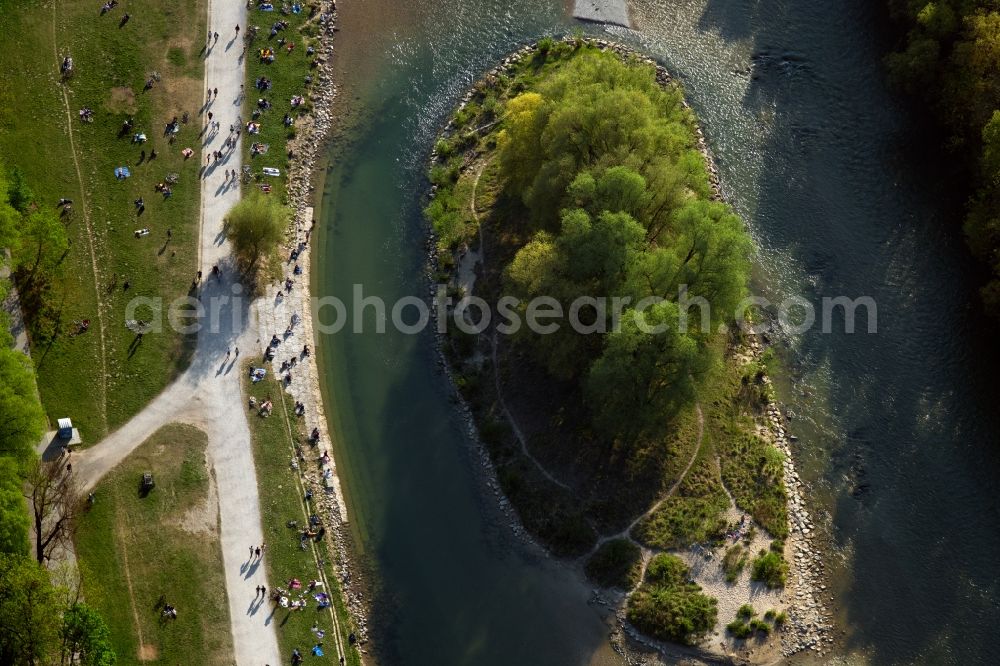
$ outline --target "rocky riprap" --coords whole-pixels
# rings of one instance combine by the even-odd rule
[[[333,76],[334,36],[338,30],[335,0],[318,0],[319,10],[311,19],[319,26],[319,42],[316,47],[315,62],[306,96],[311,104],[311,112],[295,117],[296,135],[287,144],[289,163],[287,175],[287,196],[295,214],[284,243],[287,252],[304,249],[314,224],[312,203],[315,190],[314,177],[333,126],[333,105],[337,92]],[[360,583],[351,573],[348,544],[350,538],[345,520],[346,511],[338,490],[329,489],[322,478],[323,468],[311,462],[302,466],[302,480],[311,491],[323,525],[327,526],[328,544],[337,555],[337,571],[344,599],[353,622],[358,644],[363,646],[368,640],[368,605]],[[313,353],[300,363],[287,390],[293,397],[307,405],[305,429],[319,428],[321,447],[328,447],[331,440],[324,414],[315,358]],[[261,309],[261,318],[282,322],[276,330],[283,330],[290,310],[302,314],[303,339],[313,342],[309,295],[310,254],[301,252],[299,262],[303,269],[302,276],[290,275],[290,265],[284,265],[285,277],[292,277],[301,285],[274,307],[267,298]],[[332,486],[339,489],[339,480],[334,479]],[[275,366],[283,356],[275,356]],[[335,475],[336,461],[331,466]]]

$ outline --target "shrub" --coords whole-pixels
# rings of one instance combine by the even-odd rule
[[[627,539],[615,539],[605,543],[590,557],[585,566],[586,576],[595,583],[604,587],[616,587],[628,590],[634,586],[638,579],[641,559],[641,552],[639,547]]]
[[[702,593],[698,585],[688,582],[689,570],[682,560],[674,555],[659,554],[650,562],[643,585],[629,599],[627,613],[628,620],[642,632],[658,639],[692,645],[713,629],[717,621],[717,600]]]
[[[747,623],[737,620],[728,624],[726,628],[735,638],[742,639],[749,638],[753,631]]]
[[[755,610],[752,606],[748,604],[743,604],[738,610],[736,615],[739,620],[748,621],[752,618],[757,614]]]
[[[736,582],[743,570],[747,562],[748,558],[747,552],[740,545],[734,545],[727,550],[723,559],[722,566],[727,582],[732,583]]]
[[[442,137],[435,143],[435,151],[440,159],[446,159],[451,156],[453,149],[452,144]]]
[[[765,583],[770,588],[775,588],[784,587],[788,571],[788,565],[782,556],[772,551],[761,550],[757,558],[755,558],[752,564],[752,571],[751,575],[753,580]]]

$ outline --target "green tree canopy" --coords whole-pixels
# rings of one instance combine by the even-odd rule
[[[22,266],[28,270],[32,276],[40,271],[45,272],[56,268],[69,247],[69,240],[64,224],[52,210],[43,209],[28,213],[24,218],[24,223],[21,233]]]
[[[83,603],[75,603],[64,612],[62,632],[64,654],[75,656],[81,666],[113,666],[118,662],[110,640],[110,632],[102,617]]]
[[[682,331],[678,319],[678,307],[674,302],[660,301],[641,313],[631,309],[625,312],[619,330],[608,334],[603,352],[590,369],[586,386],[596,425],[608,437],[619,435],[634,436],[643,431],[663,432],[678,409],[693,398],[696,383],[713,360],[695,337]]]
[[[10,184],[7,178],[2,165],[0,165],[0,253],[5,249],[15,249],[19,234],[20,214],[9,202],[9,194]],[[0,264],[4,258],[0,256]]]
[[[45,417],[37,395],[33,371],[30,360],[22,354],[5,346],[0,352],[0,455],[10,455],[20,462],[25,462],[33,456],[34,449],[44,431]]]
[[[259,261],[273,252],[281,240],[291,218],[291,210],[276,199],[255,190],[233,207],[225,217],[225,230],[233,244],[236,256],[242,268],[246,270],[254,269]]]
[[[602,303],[578,309],[580,324],[601,324],[577,332],[565,322],[555,333],[539,334],[523,328],[521,338],[556,378],[585,380],[597,429],[611,439],[667,428],[672,415],[692,397],[698,378],[719,353],[706,343],[720,324],[731,321],[746,290],[752,244],[741,221],[726,204],[713,201],[705,161],[697,146],[693,117],[676,86],[661,86],[650,67],[605,53],[584,53],[567,61],[533,88],[509,101],[498,141],[501,174],[506,191],[525,203],[535,232],[506,268],[507,288],[525,304],[538,297],[554,297],[567,315],[577,298],[589,295]],[[644,313],[649,326],[636,323],[633,311],[625,311],[619,331],[615,297],[633,305],[651,297],[662,301]],[[681,310],[681,296],[694,302]],[[709,318],[702,325],[702,307]]]
[[[625,64],[612,54],[594,53],[572,59],[539,85],[537,91],[527,92],[510,101],[503,131],[499,140],[501,168],[511,193],[522,197],[540,228],[554,228],[559,219],[558,210],[567,203],[567,190],[580,172],[594,172],[595,180],[607,170],[614,169],[603,182],[608,205],[601,210],[639,212],[639,204],[649,203],[645,193],[628,188],[636,183],[632,174],[644,176],[651,164],[676,163],[685,150],[694,147],[693,116],[685,106],[679,89],[673,86],[664,88],[656,82],[652,68],[635,63]],[[615,204],[613,196],[639,195],[642,201],[628,200]],[[692,182],[693,189],[701,191],[700,183]]]
[[[0,663],[21,665],[48,663],[48,659],[58,654],[58,625],[61,610],[46,569],[29,558],[16,555],[0,554],[0,628]]]
[[[12,457],[0,456],[0,553],[14,554],[24,556],[28,555],[28,532],[30,523],[22,490],[23,478],[18,465]]]

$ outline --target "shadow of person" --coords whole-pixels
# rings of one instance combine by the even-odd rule
[[[250,564],[244,576],[245,580],[249,579],[256,571],[259,567],[261,560],[257,559]]]
[[[132,358],[137,351],[142,341],[143,337],[143,333],[137,333],[134,339],[130,344],[128,352],[128,358]]]

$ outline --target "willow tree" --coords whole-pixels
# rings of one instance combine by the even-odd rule
[[[291,220],[292,212],[290,208],[282,204],[277,199],[255,191],[234,206],[225,217],[225,232],[233,244],[236,257],[241,269],[252,273],[257,267],[260,261],[274,252]]]
[[[676,85],[661,86],[652,67],[638,62],[624,62],[611,53],[583,53],[508,103],[498,143],[501,173],[506,191],[525,205],[532,239],[519,250],[506,270],[507,288],[523,301],[543,296],[557,299],[565,312],[584,295],[603,303],[588,312],[591,326],[582,331],[563,325],[554,333],[521,332],[521,338],[555,377],[586,382],[595,427],[611,439],[631,438],[665,426],[672,415],[690,400],[702,371],[716,361],[716,347],[709,343],[721,324],[731,320],[747,286],[752,245],[741,220],[723,203],[713,201],[705,160],[699,149],[693,116]],[[636,324],[633,311],[620,318],[614,299],[634,305],[651,298],[660,302],[641,315],[654,324]],[[689,309],[681,298],[695,299]]]

